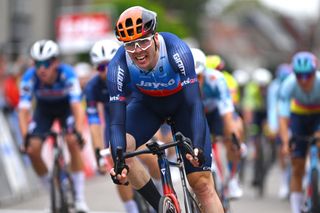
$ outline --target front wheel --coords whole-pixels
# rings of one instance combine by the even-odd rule
[[[178,211],[170,197],[164,196],[162,196],[160,200],[159,205],[158,212],[161,213],[178,213]]]

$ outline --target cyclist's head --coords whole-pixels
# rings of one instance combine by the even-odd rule
[[[157,15],[155,12],[151,11],[139,6],[135,6],[129,8],[122,13],[119,18],[116,24],[115,31],[116,36],[119,41],[126,42],[132,41],[155,33],[157,21],[156,19]]]
[[[59,56],[59,48],[57,44],[54,41],[50,40],[39,40],[33,44],[31,48],[30,53],[31,56],[34,61],[45,61],[50,59],[55,58]]]
[[[281,82],[288,76],[292,73],[292,68],[290,64],[283,63],[283,64],[278,65],[277,69],[276,70],[276,78],[280,80]]]
[[[53,79],[55,79],[56,75],[56,71],[59,64],[57,57],[59,56],[59,48],[57,44],[53,41],[51,40],[42,40],[35,42],[32,46],[30,52],[31,57],[34,61],[34,64],[37,71],[37,74],[40,80],[45,83],[52,83]]]
[[[92,63],[99,72],[104,72],[106,69],[108,64],[114,56],[116,53],[120,45],[115,41],[113,40],[102,40],[97,42],[96,42],[91,49],[90,54],[91,61]]]
[[[299,80],[307,80],[311,78],[314,74],[317,68],[317,59],[315,55],[309,52],[299,52],[295,54],[292,59],[292,67],[294,72],[296,76]]]
[[[223,59],[218,55],[208,55],[206,61],[206,66],[209,68],[221,71],[224,69],[225,65],[225,63]]]
[[[250,76],[248,72],[244,70],[240,69],[238,69],[233,72],[233,76],[237,82],[239,86],[244,86],[249,82],[250,78]]]
[[[271,81],[272,79],[272,75],[270,71],[264,68],[258,68],[254,70],[252,76],[252,81],[258,85],[262,87],[264,87],[268,85]]]
[[[199,75],[203,73],[206,69],[206,57],[202,50],[201,50],[197,48],[191,48],[191,50],[193,57],[194,61],[195,69],[196,74]]]
[[[84,88],[86,84],[89,80],[91,78],[92,72],[92,68],[90,64],[85,62],[80,62],[74,65],[74,69],[75,73],[79,80],[81,88]]]

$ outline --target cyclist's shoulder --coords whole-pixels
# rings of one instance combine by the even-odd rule
[[[60,63],[58,66],[57,71],[62,73],[66,78],[72,78],[76,77],[76,76],[73,66],[69,64],[64,63]]]
[[[36,70],[34,66],[27,68],[23,75],[22,76],[21,81],[27,81],[31,79],[36,76]]]
[[[103,83],[106,83],[98,76],[100,75],[94,75],[87,83],[84,90],[86,92],[93,92],[94,88],[95,88]]]

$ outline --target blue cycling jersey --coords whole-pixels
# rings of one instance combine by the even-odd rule
[[[189,47],[180,39],[176,36],[170,33],[160,33],[158,37],[160,42],[159,49],[159,58],[157,64],[153,69],[148,71],[142,70],[133,63],[123,47],[120,47],[116,54],[108,66],[107,83],[110,94],[110,111],[111,143],[113,147],[121,146],[125,148],[125,134],[128,130],[134,132],[139,132],[134,129],[140,128],[140,134],[151,134],[158,127],[158,118],[163,118],[179,114],[179,111],[187,113],[177,120],[179,124],[190,125],[192,132],[191,138],[195,147],[203,148],[206,138],[206,123],[194,66],[193,58]],[[144,123],[144,126],[138,126],[131,121],[126,120],[126,111],[125,96],[129,91],[133,91],[140,99],[135,99],[129,105],[129,110],[135,110],[139,113],[152,113],[145,116],[155,119],[152,121],[149,120],[145,122],[153,122],[155,128],[148,132],[145,127],[151,128],[152,123]],[[148,112],[142,109],[144,106],[148,108]],[[140,120],[147,117],[136,118]],[[141,140],[146,139],[141,136]],[[136,140],[139,138],[137,133]]]
[[[56,79],[54,83],[50,85],[43,84],[37,76],[35,67],[32,67],[27,70],[22,77],[20,84],[20,98],[19,107],[26,108],[31,108],[31,104],[33,96],[35,97],[38,103],[43,103],[48,105],[53,104],[58,104],[62,102],[81,102],[81,90],[79,82],[71,66],[66,64],[60,64],[56,70],[58,74]]]
[[[86,111],[88,119],[89,124],[101,124],[100,118],[98,112],[97,104],[99,103],[103,103],[104,107],[105,117],[108,118],[107,113],[109,110],[109,92],[107,88],[106,83],[99,75],[97,75],[92,78],[86,85],[84,92],[86,100]]]
[[[320,113],[320,74],[317,70],[315,77],[313,87],[311,91],[307,93],[302,90],[298,84],[297,80],[295,75],[293,74],[287,77],[281,86],[280,90],[279,107],[279,115],[283,117],[289,117],[291,112],[300,115],[306,115],[314,113]]]
[[[204,79],[204,83],[202,87],[203,95],[203,99],[204,105],[206,112],[211,112],[218,108],[219,111],[219,115],[223,115],[229,112],[233,112],[234,111],[234,107],[231,96],[230,92],[223,74],[220,71],[214,70],[207,68],[207,70],[203,73]]]

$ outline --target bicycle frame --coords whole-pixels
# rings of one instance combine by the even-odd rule
[[[117,148],[117,158],[121,160],[118,163],[122,164],[124,159],[136,156],[142,154],[153,154],[157,155],[161,178],[163,190],[164,195],[168,196],[172,201],[174,205],[179,213],[181,212],[181,207],[179,203],[178,198],[173,186],[172,181],[170,170],[170,166],[174,166],[179,168],[184,198],[186,213],[192,213],[191,201],[187,198],[193,199],[189,191],[187,186],[186,177],[182,155],[180,148],[182,146],[186,147],[188,153],[192,153],[192,149],[189,144],[190,140],[184,137],[181,133],[178,133],[174,135],[174,141],[170,143],[160,145],[155,141],[146,144],[147,149],[124,153],[122,152],[122,148]],[[164,150],[168,148],[175,146],[176,148],[177,161],[175,162],[169,161],[166,157]],[[179,134],[179,138],[176,137]]]

